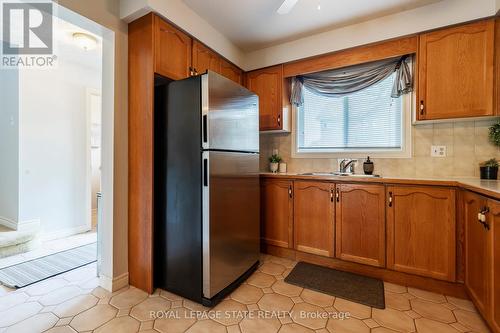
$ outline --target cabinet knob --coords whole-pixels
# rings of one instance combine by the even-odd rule
[[[281,115],[278,115],[277,120],[278,126],[282,125],[281,124]]]
[[[389,203],[389,207],[392,207],[393,199],[392,192],[389,192],[389,201],[388,199]]]
[[[290,184],[288,191],[289,194],[289,198],[292,198],[292,187]]]
[[[420,115],[424,115],[425,113],[424,101],[422,99],[420,102]]]

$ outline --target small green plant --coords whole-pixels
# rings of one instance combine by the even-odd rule
[[[481,163],[480,166],[485,167],[497,167],[499,166],[499,162],[495,159],[497,158],[493,158],[491,159]]]
[[[282,159],[279,155],[275,154],[273,154],[269,159],[270,163],[279,163],[283,160]]]
[[[500,146],[500,121],[499,121],[493,125],[489,128],[489,138],[490,142],[497,146]]]

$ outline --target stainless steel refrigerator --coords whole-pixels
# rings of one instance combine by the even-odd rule
[[[177,294],[211,307],[240,284],[258,266],[260,225],[259,216],[259,146],[258,97],[247,89],[216,73],[210,71],[205,74],[170,83],[163,87],[157,87],[156,93],[162,95],[155,100],[159,108],[155,107],[156,134],[155,171],[155,263],[154,267],[155,285]]]

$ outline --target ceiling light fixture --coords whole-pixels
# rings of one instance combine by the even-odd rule
[[[318,1],[317,10],[321,10],[321,1]]]
[[[97,39],[93,36],[89,34],[85,33],[77,32],[78,33],[73,33],[73,39],[74,41],[78,46],[86,51],[94,49],[97,45],[98,43]]]

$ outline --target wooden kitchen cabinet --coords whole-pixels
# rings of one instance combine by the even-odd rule
[[[480,312],[485,314],[490,305],[491,278],[489,278],[490,266],[489,262],[490,258],[489,254],[491,245],[489,239],[489,233],[479,221],[478,215],[486,206],[486,199],[480,195],[470,192],[464,192],[463,207],[465,223],[465,246],[466,250],[465,259],[465,285],[471,298]]]
[[[283,116],[282,112],[283,100],[283,65],[279,65],[275,66],[248,72],[246,75],[246,84],[247,88],[255,93],[259,96],[259,111],[260,129],[261,131],[272,130],[281,130],[283,127]]]
[[[387,194],[387,268],[398,271],[450,281],[455,281],[456,260],[455,211],[455,190],[451,188],[418,186],[388,186]]]
[[[489,212],[487,214],[487,222],[490,228],[489,233],[491,233],[490,238],[492,242],[492,257],[490,261],[490,265],[492,274],[492,284],[491,289],[492,293],[491,298],[491,306],[490,321],[493,331],[500,332],[500,201],[489,199],[487,205]]]
[[[293,248],[293,181],[266,179],[261,182],[261,236],[263,241],[267,244],[287,248]]]
[[[418,67],[418,95],[417,120],[429,120],[489,116],[494,115],[494,34],[495,24],[494,20],[488,20],[439,30],[421,34],[419,38]]]
[[[296,250],[323,256],[334,257],[334,198],[335,184],[331,183],[308,181],[294,181],[293,193],[294,199],[293,207],[294,217],[294,246]]]
[[[192,67],[195,75],[204,73],[209,70],[219,73],[221,72],[221,60],[222,60],[220,56],[198,41],[194,39],[192,49]]]
[[[340,184],[336,186],[336,238],[335,242],[336,248],[336,257],[340,259],[380,267],[385,267],[385,187],[382,185],[358,184]]]
[[[191,59],[192,39],[187,35],[155,15],[154,17],[155,27],[154,42],[155,46],[154,63],[155,72],[170,79],[177,80],[189,77],[190,75]]]
[[[241,69],[229,62],[224,59],[221,59],[221,61],[220,74],[224,76],[241,85],[243,80],[243,72]]]

